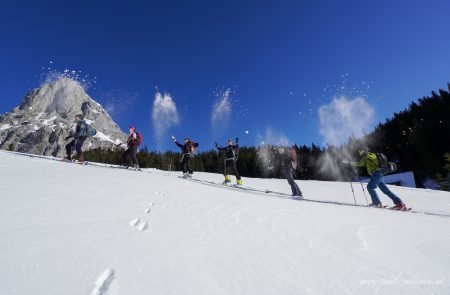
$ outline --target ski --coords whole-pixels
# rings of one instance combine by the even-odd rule
[[[70,163],[82,165],[86,165],[89,163],[86,161],[81,161],[73,159],[71,160],[65,158],[61,158],[63,159],[60,159],[60,161],[68,163]]]

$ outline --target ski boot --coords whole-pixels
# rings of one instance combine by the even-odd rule
[[[226,175],[225,177],[225,181],[222,183],[226,185],[230,183],[231,181],[231,180],[229,175]]]
[[[381,208],[383,208],[383,206],[380,202],[380,204],[372,204],[374,203],[370,204],[369,203],[368,207]]]
[[[237,181],[237,185],[242,185],[242,179],[238,179]]]
[[[393,207],[391,207],[392,210],[405,211],[407,210],[406,205],[404,203],[400,203],[398,204],[397,204]]]

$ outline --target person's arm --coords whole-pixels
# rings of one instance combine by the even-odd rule
[[[178,143],[178,142],[174,136],[172,135],[171,137],[174,143],[179,147],[183,149],[184,146],[182,144]]]
[[[179,143],[175,140],[174,142],[178,147],[183,148],[184,146],[183,145]]]
[[[221,147],[217,145],[219,144],[215,143],[215,147],[220,151],[223,151],[227,149],[227,147]]]
[[[358,167],[362,167],[366,166],[365,160],[364,156],[362,159],[361,157],[361,160],[357,162],[354,161],[350,161],[350,165]]]

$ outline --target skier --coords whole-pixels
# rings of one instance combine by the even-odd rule
[[[359,167],[366,167],[367,171],[370,176],[370,180],[368,184],[367,183],[367,188],[372,200],[372,204],[368,206],[379,207],[383,207],[381,202],[375,189],[378,187],[385,194],[393,201],[395,205],[392,209],[397,210],[405,210],[407,209],[405,205],[400,198],[395,195],[386,185],[383,180],[383,171],[379,166],[379,162],[376,154],[371,152],[366,148],[364,148],[359,151],[361,158],[359,162],[355,162],[346,160],[343,161],[344,164],[348,164]]]
[[[137,158],[137,150],[138,146],[142,143],[142,137],[138,131],[137,133],[135,126],[130,126],[129,129],[129,135],[127,139],[127,149],[123,152],[122,157],[122,165],[128,167],[129,161],[129,156],[131,156],[133,164],[134,169],[139,169],[139,164]]]
[[[193,173],[193,172],[190,165],[190,161],[193,156],[194,156],[195,150],[199,145],[199,144],[192,141],[188,138],[184,138],[184,144],[180,144],[173,135],[171,138],[177,146],[181,148],[182,157],[181,157],[180,161],[182,165],[183,177],[187,178],[187,177],[191,178]]]
[[[282,147],[278,147],[278,152],[280,156],[280,161],[281,171],[291,187],[292,192],[292,196],[302,198],[302,193],[294,179],[295,170],[297,167],[297,155],[295,149],[291,149],[291,151],[287,148]]]
[[[82,147],[85,141],[88,136],[87,131],[88,133],[88,126],[84,119],[84,116],[81,114],[77,114],[75,117],[76,128],[75,129],[75,134],[69,136],[65,138],[66,141],[71,138],[73,138],[73,140],[65,146],[66,152],[66,159],[72,162],[72,152],[75,147],[77,155],[78,161],[83,162],[84,158],[82,151]]]
[[[233,145],[233,142],[230,138],[228,141],[228,146],[226,147],[219,147],[217,143],[215,143],[216,148],[220,151],[221,151],[225,152],[224,167],[224,173],[225,179],[224,183],[226,184],[231,182],[230,176],[227,172],[227,165],[231,165],[232,168],[237,180],[237,185],[242,185],[242,180],[237,169],[237,165],[236,165],[238,158],[238,153],[239,149],[238,138],[236,138],[236,145]]]

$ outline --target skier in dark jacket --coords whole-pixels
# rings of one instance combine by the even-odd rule
[[[280,147],[278,149],[281,171],[291,187],[292,192],[292,196],[298,197],[302,197],[302,193],[294,179],[295,170],[297,167],[297,155],[294,149],[289,150],[288,148]]]
[[[66,152],[66,159],[72,161],[72,152],[75,147],[77,155],[79,161],[84,161],[84,157],[82,151],[82,147],[87,137],[88,126],[87,125],[82,114],[79,114],[75,116],[76,127],[75,128],[75,134],[69,136],[64,139],[67,140],[73,137],[73,140],[65,146]]]
[[[224,147],[219,147],[217,143],[215,143],[216,148],[220,151],[225,153],[224,166],[224,173],[225,179],[224,183],[230,183],[231,181],[230,176],[227,172],[227,166],[231,166],[236,177],[238,185],[242,185],[242,180],[237,169],[237,165],[236,164],[238,159],[238,155],[239,147],[238,138],[236,138],[236,145],[233,145],[233,142],[230,138],[228,141],[228,146]]]
[[[127,139],[127,149],[123,152],[122,156],[122,160],[123,166],[128,166],[129,162],[129,156],[131,156],[133,164],[133,167],[137,169],[139,168],[139,164],[137,158],[137,149],[140,144],[141,144],[140,139],[140,135],[139,137],[135,127],[130,125],[129,130],[129,135]]]
[[[190,161],[193,156],[194,156],[195,150],[199,145],[199,144],[192,141],[188,138],[184,138],[184,144],[180,144],[173,135],[172,139],[177,146],[181,148],[182,157],[181,157],[180,161],[182,165],[183,177],[192,177],[193,172],[190,165]]]

